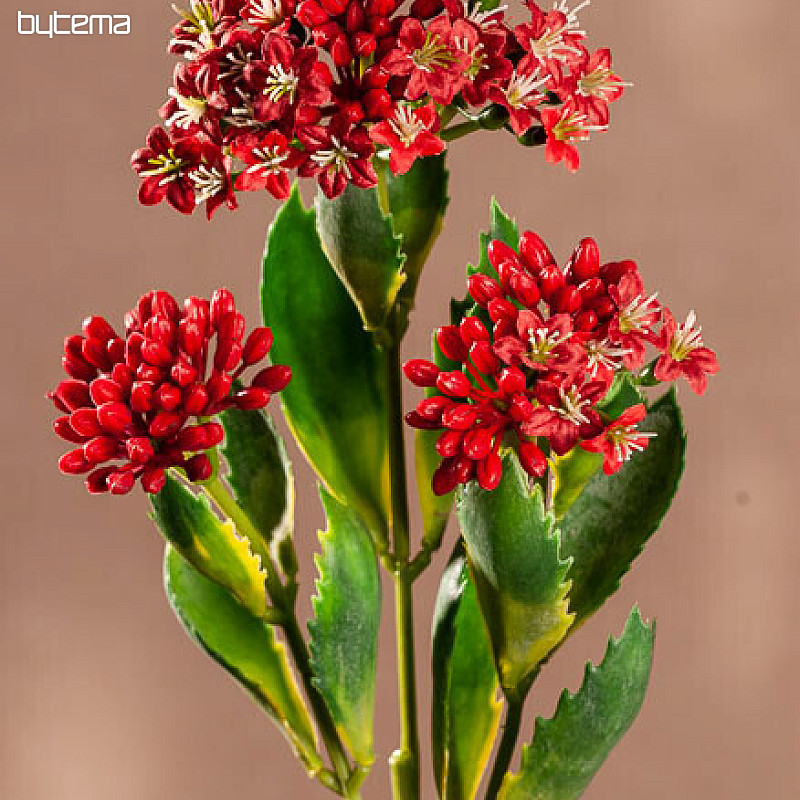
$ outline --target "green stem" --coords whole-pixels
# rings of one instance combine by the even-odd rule
[[[417,711],[412,587],[413,577],[409,568],[410,534],[403,423],[402,379],[400,361],[400,323],[397,315],[393,315],[393,328],[390,342],[383,348],[388,399],[389,451],[391,479],[391,518],[394,564],[398,689],[402,729],[401,748],[392,755],[392,783],[395,800],[417,800],[420,796],[420,755]]]
[[[453,125],[439,133],[439,137],[446,142],[451,142],[469,134],[482,128],[480,121],[476,120],[471,120]]]
[[[294,610],[294,593],[288,593],[278,578],[277,566],[271,558],[267,556],[267,563],[263,564],[266,574],[266,587],[271,603],[282,613],[280,625],[300,676],[322,738],[334,768],[342,796],[355,800],[360,797],[358,790],[350,791],[349,786],[351,771],[344,748],[336,730],[333,720],[322,696],[314,685],[307,646],[300,630]],[[202,484],[203,488],[221,510],[235,525],[239,533],[251,540],[259,535],[246,513],[239,506],[215,473],[213,477]]]
[[[502,737],[500,742],[486,793],[485,800],[496,800],[506,774],[509,768],[515,749],[521,723],[524,698],[509,699]]]

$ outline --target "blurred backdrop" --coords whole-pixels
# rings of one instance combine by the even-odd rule
[[[478,134],[455,144],[450,157],[452,207],[424,278],[405,353],[425,355],[431,328],[445,321],[448,297],[464,292],[464,264],[474,256],[492,192],[523,226],[537,230],[563,259],[582,235],[596,236],[605,258],[638,258],[646,281],[681,316],[694,307],[723,365],[703,401],[681,391],[690,438],[685,481],[673,509],[616,598],[580,632],[546,670],[530,709],[550,714],[561,686],[578,687],[584,659],[601,657],[608,632],[618,633],[633,602],[658,620],[658,644],[651,688],[639,719],[585,796],[591,800],[703,798],[792,800],[800,795],[800,722],[797,491],[800,213],[796,33],[800,26],[800,5],[782,0],[597,0],[583,16],[594,46],[611,45],[619,73],[636,84],[614,108],[612,130],[581,149],[583,166],[576,176],[502,135]],[[0,227],[3,298],[3,532],[0,541],[0,796],[5,800],[147,800],[325,796],[304,775],[267,719],[185,636],[167,606],[161,587],[162,542],[146,517],[147,503],[139,491],[124,499],[88,497],[79,480],[61,478],[55,464],[64,447],[50,432],[51,410],[44,393],[60,379],[60,342],[91,311],[118,322],[137,297],[153,286],[182,296],[228,285],[252,322],[257,318],[257,279],[265,227],[277,207],[266,195],[249,195],[236,215],[221,211],[214,223],[137,206],[128,160],[156,118],[174,60],[163,50],[174,16],[166,0],[80,0],[58,4],[60,12],[130,13],[134,27],[129,37],[23,37],[16,35],[16,11],[50,14],[53,3],[27,0],[0,10],[3,61]],[[322,521],[309,472],[294,449],[299,494],[297,529],[306,595],[314,581],[310,559]],[[384,756],[398,739],[391,635],[382,641],[378,743]],[[429,701],[428,640],[437,569],[418,583],[419,665],[423,710]],[[381,758],[366,788],[366,797],[387,797],[387,771]]]

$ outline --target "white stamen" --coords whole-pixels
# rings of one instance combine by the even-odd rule
[[[657,296],[657,292],[645,299],[641,294],[636,296],[625,308],[621,310],[618,319],[618,327],[623,334],[629,333],[633,331],[639,332],[644,330],[649,326],[649,322],[648,318],[657,313],[657,304],[655,303]]]
[[[201,123],[207,108],[207,103],[205,99],[196,97],[184,97],[172,86],[168,91],[169,96],[173,98],[178,104],[178,108],[170,117],[167,121],[167,125],[188,130],[192,125]]]
[[[389,119],[389,125],[405,146],[411,145],[416,139],[418,135],[427,129],[424,123],[415,115],[410,107],[406,106],[400,106],[397,111],[394,117]]]
[[[249,23],[256,26],[259,25],[274,26],[283,20],[284,16],[283,6],[281,0],[250,0],[246,12],[246,18]]]
[[[217,168],[211,168],[206,165],[201,165],[190,173],[190,177],[194,186],[196,197],[196,202],[201,203],[210,199],[224,189],[225,185],[225,175]]]
[[[529,75],[519,75],[515,70],[504,93],[510,106],[515,109],[525,107],[532,99],[536,95],[543,95],[539,91],[549,80],[549,76],[541,77],[539,67],[534,72]]]
[[[292,70],[285,70],[281,64],[272,64],[269,68],[269,75],[267,78],[264,93],[272,102],[276,102],[281,99],[284,95],[288,95],[290,104],[294,102],[296,90],[299,82],[299,77],[295,75]]]
[[[615,371],[619,368],[624,357],[632,352],[630,349],[626,348],[615,347],[608,337],[600,341],[591,340],[586,345],[588,360],[589,373],[591,377],[595,377],[599,369],[602,367]]]
[[[282,164],[289,158],[289,154],[282,151],[276,146],[271,148],[254,148],[252,153],[261,160],[261,163],[253,165],[247,168],[246,172],[262,172],[266,174],[280,173],[282,170]]]
[[[572,332],[568,332],[563,335],[558,331],[548,332],[547,328],[538,328],[529,332],[529,342],[531,346],[529,353],[529,357],[531,360],[541,364],[546,364],[550,359],[553,353],[552,352],[556,347],[565,342],[572,336]]]
[[[586,399],[582,399],[578,390],[575,386],[571,387],[565,392],[563,386],[558,388],[561,401],[561,406],[549,406],[550,410],[562,418],[578,426],[589,422],[588,417],[584,414],[582,409],[590,405],[590,401]]]
[[[333,171],[343,171],[349,180],[352,174],[348,165],[349,160],[355,158],[356,154],[348,150],[340,143],[336,137],[332,136],[331,140],[333,147],[326,150],[321,150],[311,154],[311,159],[318,165],[323,168]]]
[[[703,341],[701,333],[701,327],[695,328],[696,320],[696,314],[692,309],[688,315],[685,323],[678,326],[669,347],[670,356],[674,359],[679,361],[684,359],[694,350],[703,346]]]

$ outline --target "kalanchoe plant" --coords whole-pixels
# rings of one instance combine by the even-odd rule
[[[562,266],[537,234],[519,229],[495,202],[476,266],[467,267],[467,298],[450,304],[450,322],[433,335],[433,357],[407,360],[404,375],[426,393],[410,411],[404,403],[401,348],[422,270],[443,223],[447,199],[446,143],[479,129],[511,132],[522,144],[545,144],[547,160],[578,167],[576,142],[609,123],[609,105],[623,92],[608,50],[589,51],[574,8],[560,0],[548,12],[529,1],[515,26],[493,2],[442,0],[193,0],[174,29],[169,49],[181,57],[162,117],[133,159],[144,205],[166,200],[181,212],[236,205],[236,192],[264,189],[284,201],[269,229],[261,283],[262,326],[249,333],[227,290],[179,304],[165,291],[150,292],[126,315],[124,336],[98,316],[65,342],[63,365],[69,377],[49,395],[60,413],[54,431],[74,446],[59,462],[66,474],[85,474],[90,493],[128,494],[138,481],[150,497],[153,519],[167,542],[164,567],[169,603],[188,632],[274,719],[310,776],[341,797],[359,798],[372,764],[382,566],[394,581],[401,739],[390,759],[393,799],[418,800],[422,795],[413,586],[441,549],[453,505],[459,528],[448,545],[432,627],[431,751],[436,789],[442,800],[572,800],[579,797],[642,707],[652,661],[655,629],[636,611],[574,695],[564,693],[551,720],[537,719],[533,740],[513,764],[526,698],[556,649],[613,594],[669,508],[683,471],[685,436],[675,387],[653,399],[652,387],[683,378],[700,395],[719,366],[690,313],[682,325],[647,289],[633,260],[602,262],[596,242],[585,237]],[[305,636],[296,609],[301,577],[295,546],[292,470],[284,445],[264,408],[278,391],[288,428],[317,475],[327,528],[321,535],[313,613]],[[424,531],[411,535],[403,416],[415,432],[415,473]],[[290,176],[315,177],[321,187],[313,210],[305,208]]]

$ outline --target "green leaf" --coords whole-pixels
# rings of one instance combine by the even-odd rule
[[[400,249],[401,238],[394,233],[391,217],[385,215],[380,206],[377,189],[360,189],[348,183],[343,193],[332,201],[318,193],[315,205],[317,213],[317,227],[324,252],[360,312],[366,330],[381,329],[406,278],[403,268],[405,257]]]
[[[557,520],[561,519],[566,513],[594,475],[599,472],[603,460],[600,454],[589,452],[576,446],[567,455],[553,458],[553,511]],[[616,419],[623,411],[632,406],[645,401],[628,373],[624,373],[615,379],[614,384],[605,398],[598,404],[598,408],[612,419]]]
[[[537,666],[564,637],[573,620],[566,597],[570,585],[564,580],[571,563],[560,556],[559,539],[552,515],[546,513],[541,488],[538,484],[529,492],[527,477],[513,452],[504,459],[502,480],[494,491],[486,492],[473,481],[462,490],[456,504],[481,608],[492,642],[495,659],[503,688],[511,696],[522,696],[526,692]]]
[[[304,211],[297,187],[280,210],[271,226],[264,262],[264,275],[261,288],[263,318],[276,334],[271,354],[275,362],[291,365],[294,378],[280,394],[285,416],[302,450],[331,494],[358,511],[373,532],[385,530],[388,502],[388,467],[386,415],[382,373],[382,360],[371,335],[365,332],[356,308],[321,250],[313,211]]]
[[[532,744],[524,748],[520,773],[507,775],[499,795],[499,800],[575,800],[580,797],[612,750],[632,724],[642,705],[649,680],[652,662],[655,634],[654,627],[643,624],[638,610],[634,609],[619,640],[611,639],[602,663],[597,667],[587,664],[583,684],[575,695],[563,692],[553,717],[548,720],[537,718]]]
[[[437,598],[432,631],[432,659],[433,681],[432,728],[433,762],[439,796],[444,800],[470,800],[474,797],[490,756],[502,712],[502,703],[495,698],[499,687],[493,660],[491,646],[479,606],[462,544],[460,544],[443,575]]]
[[[283,733],[287,737],[310,774],[316,774],[321,768],[314,731],[296,682],[292,675],[283,645],[276,641],[272,628],[240,605],[224,588],[206,578],[191,566],[169,543],[166,548],[164,570],[166,591],[173,610],[189,634],[202,649],[235,678],[277,723]]]
[[[229,590],[250,613],[260,618],[266,613],[265,574],[261,569],[261,561],[251,551],[249,540],[238,535],[233,524],[229,521],[223,522],[217,517],[204,495],[194,493],[174,477],[168,475],[165,487],[151,498],[152,518],[167,541],[204,576]]]
[[[372,540],[356,514],[322,490],[322,500],[328,524],[327,532],[319,533],[323,551],[315,558],[318,569],[317,594],[313,601],[316,619],[309,623],[314,683],[324,698],[338,729],[350,752],[361,765],[368,765],[374,760],[373,739],[373,721],[376,684],[378,639],[381,611],[381,590],[379,568]]]
[[[262,411],[231,408],[219,415],[225,434],[225,440],[222,453],[229,467],[227,478],[237,502],[263,538],[251,543],[254,552],[264,558],[269,554],[269,544],[291,534],[293,525],[294,489],[291,468],[283,443],[270,417]]]
[[[570,605],[578,623],[596,611],[619,587],[622,578],[660,524],[670,505],[677,489],[684,465],[685,437],[682,420],[673,389],[656,402],[641,424],[639,429],[657,433],[645,451],[635,454],[613,477],[597,472],[560,522],[563,555],[572,559],[569,576],[572,582]]]
[[[514,220],[506,215],[495,199],[491,200],[491,223],[489,233],[480,233],[480,258],[477,266],[467,266],[467,276],[478,273],[497,279],[497,273],[491,265],[488,258],[488,246],[491,240],[498,240],[502,241],[517,251],[519,244],[519,235],[517,226]]]
[[[402,250],[406,257],[404,268],[407,278],[399,294],[399,300],[410,308],[413,302],[420,276],[429,254],[443,227],[445,211],[448,203],[447,189],[448,173],[445,164],[445,154],[418,159],[407,173],[395,177],[385,166],[382,171],[380,189],[381,205],[385,213],[391,215],[394,232],[402,238]]]

